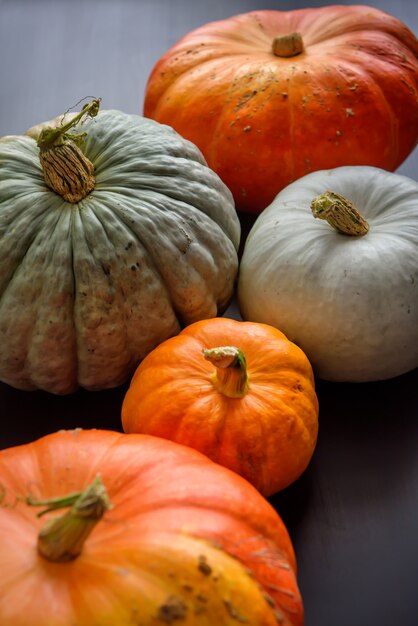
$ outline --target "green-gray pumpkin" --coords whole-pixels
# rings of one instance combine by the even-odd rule
[[[141,117],[111,110],[97,112],[97,102],[85,106],[80,114],[63,117],[31,129],[26,135],[3,137],[0,144],[0,380],[22,390],[43,389],[53,393],[71,393],[80,386],[92,390],[114,387],[128,380],[140,360],[160,342],[177,333],[184,325],[221,314],[231,299],[238,266],[239,223],[230,192],[215,173],[208,168],[199,150],[169,127]],[[81,121],[84,136],[74,133],[72,126]],[[50,130],[58,125],[59,133]]]

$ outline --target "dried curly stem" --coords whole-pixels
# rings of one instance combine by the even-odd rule
[[[98,113],[100,105],[100,99],[95,99],[83,106],[82,110],[67,123],[57,127],[47,127],[42,130],[37,141],[40,152],[40,160],[43,171],[45,183],[68,202],[77,203],[89,194],[95,186],[94,166],[91,162],[83,153],[80,146],[85,137],[86,133],[72,133],[68,132],[87,117],[95,117]]]

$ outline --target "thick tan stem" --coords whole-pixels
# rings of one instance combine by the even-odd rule
[[[94,100],[89,104],[85,105],[80,113],[73,117],[67,124],[52,128],[44,128],[38,138],[38,146],[40,150],[40,160],[46,184],[69,203],[77,203],[88,195],[93,189],[95,185],[94,166],[78,146],[84,139],[85,134],[76,134],[68,132],[86,116],[93,117],[98,114],[100,100]]]
[[[303,52],[304,48],[302,36],[299,32],[295,32],[284,35],[274,38],[272,45],[272,51],[275,56],[287,58],[299,55]]]
[[[87,196],[95,188],[94,166],[75,143],[68,140],[65,144],[53,147],[47,150],[40,152],[40,159],[44,175],[45,183],[65,200],[70,203],[77,203]]]
[[[314,199],[311,203],[311,209],[314,217],[325,220],[340,233],[351,236],[364,236],[369,230],[369,225],[350,201],[335,192],[327,191]]]
[[[248,392],[249,382],[245,356],[241,350],[233,346],[224,346],[211,349],[204,349],[203,354],[204,358],[211,362],[217,368],[211,378],[215,388],[226,396],[232,398],[241,398]]]

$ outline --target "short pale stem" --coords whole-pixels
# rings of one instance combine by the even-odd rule
[[[40,150],[40,160],[44,176],[45,183],[68,202],[77,203],[88,195],[93,189],[95,185],[94,166],[81,150],[80,145],[85,137],[85,133],[72,133],[68,132],[86,117],[95,117],[99,111],[100,99],[96,99],[83,107],[79,114],[75,115],[67,124],[63,124],[57,127],[48,127],[43,129],[39,136],[37,143]]]
[[[276,37],[274,39],[272,43],[272,51],[275,56],[288,58],[291,57],[296,56],[302,53],[304,49],[303,41],[301,33],[297,32],[293,32],[288,34]]]
[[[94,482],[83,491],[67,495],[63,497],[46,500],[36,500],[30,497],[26,498],[27,505],[36,506],[43,506],[48,507],[37,514],[40,516],[52,511],[67,507],[71,507],[69,511],[62,516],[53,518],[47,521],[40,531],[38,537],[38,551],[46,560],[54,562],[67,562],[76,558],[82,551],[85,541],[104,514],[111,506],[106,490],[99,476],[97,476]]]
[[[340,233],[351,236],[364,236],[369,230],[369,225],[350,201],[335,192],[327,191],[314,199],[311,203],[311,209],[314,217],[325,220]]]
[[[241,398],[247,393],[249,386],[249,382],[245,356],[243,352],[238,348],[233,346],[224,346],[215,348],[202,350],[204,358],[212,363],[216,368],[212,378],[213,384],[218,391],[231,398]]]

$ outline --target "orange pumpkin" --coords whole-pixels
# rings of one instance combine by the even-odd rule
[[[247,482],[193,450],[158,438],[97,430],[56,432],[29,444],[0,451],[1,500],[0,506],[0,626],[140,626],[177,623],[187,626],[232,626],[240,622],[257,626],[302,626],[303,610],[295,576],[296,562],[287,531],[273,507]],[[42,505],[49,518],[45,523],[34,504]],[[66,514],[58,511],[64,506],[70,507]]]
[[[375,8],[358,5],[348,6],[340,5],[284,11],[255,11],[204,25],[183,37],[157,62],[149,78],[145,94],[144,115],[172,126],[201,149],[210,167],[217,172],[233,193],[237,208],[245,211],[258,212],[265,208],[286,185],[312,171],[346,165],[373,165],[388,170],[395,170],[418,143],[418,42],[414,35],[401,21]]]
[[[122,419],[124,431],[131,433],[146,433],[169,439],[197,449],[216,462],[229,468],[246,478],[264,495],[268,496],[285,487],[298,478],[308,465],[316,445],[318,425],[318,405],[311,365],[304,353],[278,330],[268,325],[220,318],[193,323],[175,337],[168,339],[151,352],[138,367],[123,402]]]

